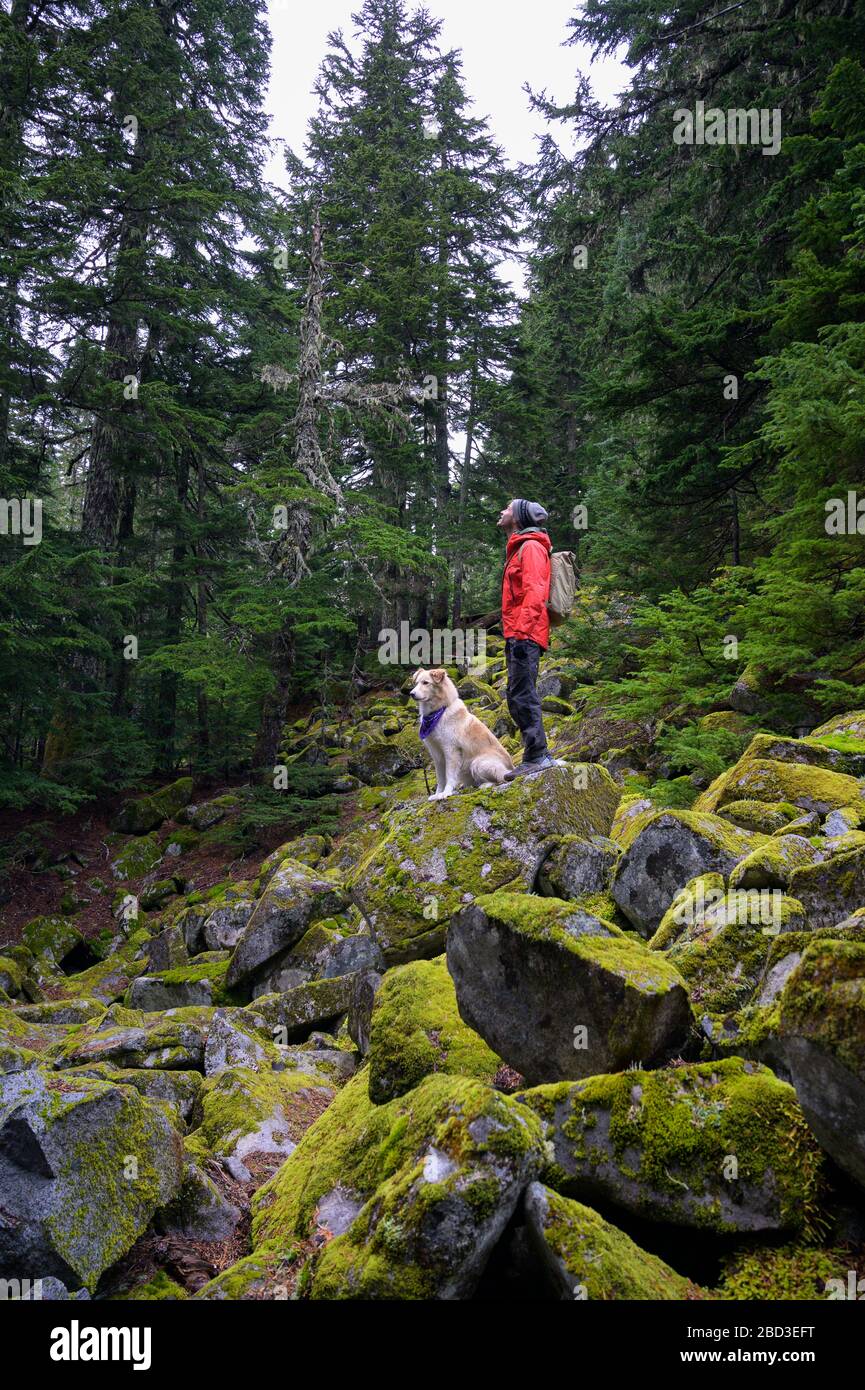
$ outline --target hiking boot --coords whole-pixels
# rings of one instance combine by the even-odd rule
[[[538,760],[524,761],[515,769],[505,774],[505,781],[511,781],[520,776],[533,775],[558,765],[547,751]]]

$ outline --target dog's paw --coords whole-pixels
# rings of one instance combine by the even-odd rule
[[[428,797],[428,801],[432,802],[440,800],[444,798],[445,794],[437,792],[432,794]]]

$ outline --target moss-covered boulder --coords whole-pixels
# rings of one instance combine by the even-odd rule
[[[588,1207],[535,1181],[525,1191],[523,1206],[529,1248],[536,1261],[543,1281],[554,1297],[567,1302],[596,1300],[655,1301],[684,1300],[699,1296],[696,1287],[656,1256],[645,1252],[625,1234]]]
[[[865,846],[858,846],[835,855],[826,862],[814,864],[797,869],[791,876],[788,891],[802,903],[812,925],[816,927],[830,927],[845,919],[854,911],[865,904]]]
[[[608,1201],[645,1219],[724,1233],[738,1231],[796,1231],[817,1214],[823,1160],[792,1089],[763,1065],[734,1057],[717,1063],[684,1065],[656,1071],[632,1071],[522,1092],[518,1098],[543,1119],[553,1155],[541,1178],[551,1187],[583,1201]]]
[[[203,935],[205,946],[211,950],[234,949],[256,906],[256,900],[252,896],[238,898],[233,901],[222,903],[215,907],[204,922]]]
[[[578,906],[555,899],[501,892],[483,898],[454,916],[447,938],[447,960],[462,1018],[512,1067],[532,1083],[579,1077],[623,1067],[637,1059],[650,1064],[683,1042],[692,1018],[682,977],[663,957]]]
[[[249,986],[273,961],[288,952],[314,922],[333,916],[348,907],[350,898],[337,875],[286,860],[273,875],[241,935],[233,952],[227,979],[230,988],[242,983]]]
[[[33,919],[24,926],[22,933],[22,941],[41,968],[62,970],[84,946],[84,938],[73,922],[64,916],[47,915]]]
[[[153,881],[149,880],[140,888],[140,907],[145,911],[150,912],[157,911],[164,907],[172,897],[177,896],[184,889],[184,881],[182,877],[172,877]]]
[[[0,954],[0,987],[8,996],[16,996],[22,993],[25,977],[25,971],[19,963],[8,957]]]
[[[604,755],[614,749],[630,753],[640,763],[649,751],[651,741],[650,732],[647,725],[639,721],[625,720],[602,707],[595,707],[580,718],[566,719],[560,724],[556,747],[556,754],[591,762],[599,761]]]
[[[575,836],[564,836],[554,847],[538,869],[537,889],[545,895],[567,900],[579,900],[589,896],[606,892],[620,855],[620,849],[606,836],[597,836],[587,839]]]
[[[166,1071],[116,1067],[108,1063],[95,1063],[90,1065],[69,1069],[67,1073],[70,1077],[85,1076],[100,1080],[131,1086],[148,1101],[158,1103],[169,1111],[177,1128],[182,1131],[191,1120],[196,1110],[202,1086],[202,1076],[196,1071]]]
[[[865,942],[819,939],[808,944],[797,967],[792,971],[773,1011],[760,1050],[765,1059],[789,1076],[812,1130],[827,1153],[865,1188]]]
[[[454,987],[443,956],[432,961],[414,962],[388,972],[376,996],[371,1018],[369,1053],[369,1090],[371,1099],[378,1103],[384,1103],[412,1089],[429,1073],[442,1072],[469,1077],[491,1083],[501,1063],[499,1057],[460,1019]]]
[[[0,1186],[4,1216],[0,1226],[0,1268],[55,1276],[75,1288],[83,1284],[92,1292],[102,1272],[124,1255],[146,1228],[155,1210],[173,1197],[182,1179],[181,1139],[160,1107],[148,1103],[132,1088],[83,1077],[55,1076],[31,1069],[0,1077]]]
[[[131,799],[125,802],[115,822],[115,828],[123,833],[139,836],[158,828],[166,819],[175,819],[191,800],[193,787],[192,777],[183,777],[149,795]]]
[[[311,1279],[311,1296],[316,1299],[411,1300],[469,1298],[474,1291],[492,1250],[514,1213],[521,1191],[538,1173],[544,1158],[540,1123],[530,1111],[477,1081],[439,1074],[428,1076],[411,1092],[379,1107],[368,1099],[365,1071],[360,1073],[343,1089],[272,1180],[256,1196],[253,1229],[256,1252],[285,1251],[297,1241],[323,1232],[331,1235],[316,1262]]]
[[[636,837],[658,811],[651,799],[639,794],[630,793],[622,796],[611,826],[609,839],[621,849],[627,849]]]
[[[782,802],[775,803],[752,800],[742,800],[727,803],[722,811],[723,818],[744,829],[770,835],[784,832],[791,822],[799,818],[801,814],[799,808],[790,803]]]
[[[831,750],[813,741],[779,739],[775,736],[762,734],[755,737],[737,764],[719,776],[694,804],[694,810],[714,813],[722,810],[727,804],[748,800],[792,804],[807,812],[815,811],[822,814],[847,805],[865,805],[865,794],[855,778],[833,768],[832,763],[838,761]]]
[[[329,836],[318,834],[310,834],[298,837],[283,844],[269,854],[262,862],[259,869],[258,881],[261,891],[266,886],[273,874],[286,859],[314,868],[329,854],[333,846]]]
[[[156,973],[189,965],[189,960],[185,935],[182,926],[176,923],[172,923],[147,941],[144,950],[148,973]]]
[[[105,1005],[94,999],[82,998],[71,1000],[54,1000],[25,1005],[19,1005],[16,1009],[16,1016],[26,1022],[42,1025],[60,1024],[65,1025],[78,1025],[102,1017],[105,1012]]]
[[[241,1209],[227,1198],[224,1191],[224,1169],[222,1176],[222,1187],[201,1166],[191,1161],[187,1161],[181,1186],[173,1201],[158,1213],[154,1225],[158,1233],[191,1241],[209,1243],[224,1243],[234,1236],[242,1217]]]
[[[272,1040],[265,1022],[237,1009],[216,1009],[208,1028],[204,1054],[204,1072],[207,1077],[240,1067],[254,1071],[266,1071],[281,1067],[281,1053]]]
[[[464,701],[476,701],[490,709],[496,708],[499,703],[499,696],[491,684],[474,676],[466,676],[457,685],[457,691],[460,698]]]
[[[857,740],[865,740],[865,710],[858,710],[834,716],[813,730],[811,735],[812,739],[842,735],[846,735]]]
[[[375,941],[368,935],[353,930],[352,923],[345,919],[326,919],[313,925],[293,948],[269,971],[258,979],[252,990],[254,999],[264,994],[286,991],[313,980],[326,979],[370,969],[380,970],[384,968],[382,952]]]
[[[201,1123],[186,1141],[186,1151],[199,1162],[212,1157],[246,1159],[255,1155],[286,1156],[292,1152],[305,1131],[327,1106],[335,1092],[319,1078],[293,1070],[258,1072],[243,1067],[218,1072],[204,1082],[200,1103]]]
[[[367,786],[389,785],[414,770],[424,766],[428,759],[416,730],[407,730],[397,736],[367,743],[365,747],[353,751],[348,759],[347,765],[349,774],[356,777]]]
[[[204,802],[186,805],[177,813],[177,818],[188,824],[196,831],[203,832],[218,824],[233,810],[242,804],[241,798],[233,794],[225,794]]]
[[[729,886],[733,889],[787,888],[795,870],[820,861],[824,857],[808,838],[799,835],[787,834],[778,836],[774,835],[766,842],[760,845],[736,865],[729,877]]]
[[[108,1062],[118,1067],[147,1068],[158,1070],[202,1070],[204,1051],[212,1010],[191,1008],[179,1009],[166,1014],[147,1014],[114,1004],[97,1020],[77,1028],[61,1041],[51,1047],[48,1054],[57,1068],[75,1067],[97,1062]]]
[[[649,939],[648,946],[654,950],[666,950],[682,936],[689,924],[697,922],[706,909],[721,901],[725,895],[725,879],[720,873],[712,872],[696,876],[676,894],[664,915],[656,931]]]
[[[111,869],[114,876],[118,881],[137,880],[151,871],[162,859],[162,850],[153,834],[144,834],[128,841],[120,849],[111,863]]]
[[[615,871],[611,891],[614,900],[631,923],[647,937],[656,931],[675,896],[694,878],[714,871],[728,876],[738,862],[763,843],[763,838],[733,825],[716,816],[692,811],[659,811],[646,819],[626,849]]]
[[[251,1017],[263,1018],[277,1040],[285,1043],[306,1039],[313,1030],[329,1029],[350,1007],[354,975],[346,975],[308,982],[280,993],[258,996],[247,1009]]]
[[[751,1002],[763,981],[774,942],[777,936],[805,931],[808,924],[801,904],[777,890],[728,889],[718,901],[710,901],[700,907],[666,955],[686,982],[694,1011],[698,1017],[733,1012]]]
[[[570,834],[582,837],[607,834],[620,795],[608,773],[596,766],[557,767],[538,777],[455,796],[443,802],[424,803],[405,812],[349,878],[349,887],[390,965],[441,954],[450,914],[479,895],[507,886],[516,892],[531,889],[546,845],[553,836]]]
[[[228,959],[182,966],[156,974],[138,976],[131,984],[125,1000],[127,1007],[147,1013],[200,1005],[213,1006],[226,1002],[228,995],[225,984]]]

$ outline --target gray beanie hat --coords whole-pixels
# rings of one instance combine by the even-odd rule
[[[549,513],[541,504],[523,499],[515,499],[510,503],[518,531],[533,528],[544,528],[548,520]]]

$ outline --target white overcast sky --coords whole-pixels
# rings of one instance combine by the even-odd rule
[[[563,103],[573,96],[577,70],[589,72],[596,94],[605,101],[627,85],[627,68],[614,60],[603,60],[591,66],[588,49],[562,46],[569,32],[567,22],[577,9],[577,0],[442,0],[426,0],[425,9],[443,21],[441,47],[462,49],[466,89],[475,102],[474,114],[489,117],[492,133],[511,163],[533,159],[542,122],[528,111],[525,82]],[[269,21],[273,37],[272,74],[267,106],[272,115],[272,134],[302,154],[307,121],[316,104],[311,89],[326,47],[327,33],[339,28],[350,41],[354,30],[351,14],[361,8],[355,0],[268,0]],[[281,185],[285,182],[280,156],[269,169],[270,178]]]

